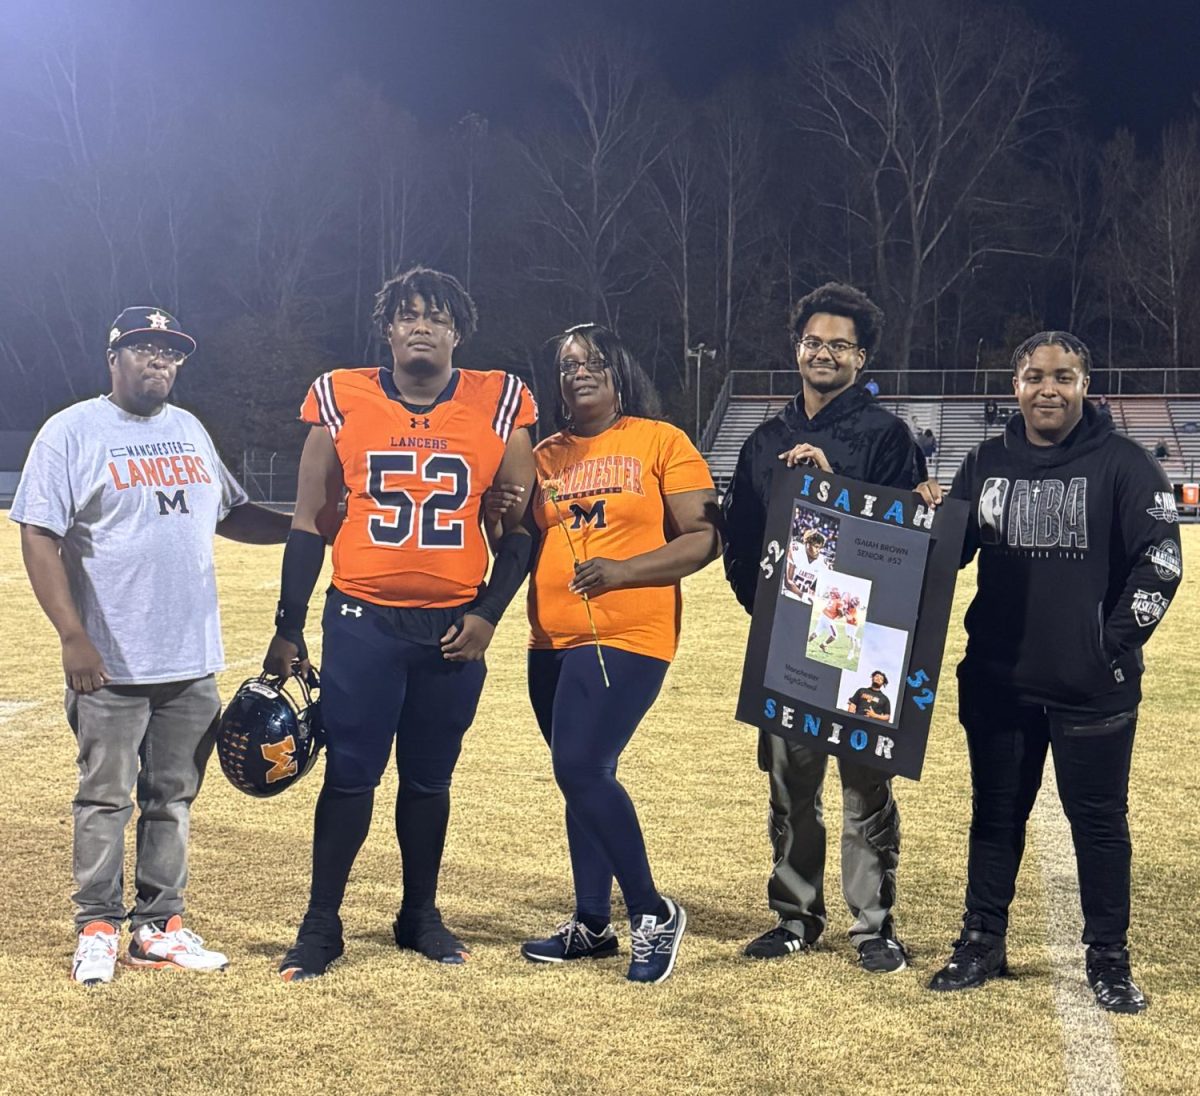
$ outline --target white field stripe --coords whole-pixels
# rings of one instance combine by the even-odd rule
[[[43,702],[32,700],[0,700],[0,734],[6,736],[23,737],[28,728],[22,730],[8,725],[20,715],[39,706]]]
[[[1109,1015],[1097,1006],[1084,974],[1084,949],[1080,943],[1082,924],[1076,866],[1070,829],[1057,794],[1052,759],[1048,757],[1043,784],[1031,816],[1034,823],[1032,836],[1042,878],[1047,916],[1047,945],[1051,961],[1054,1001],[1063,1031],[1068,1096],[1120,1096],[1124,1091],[1120,1059]]]

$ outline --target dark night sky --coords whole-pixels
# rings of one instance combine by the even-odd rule
[[[145,63],[151,44],[170,55],[192,87],[218,83],[248,88],[268,98],[287,99],[323,88],[351,71],[378,85],[427,125],[441,127],[476,109],[503,125],[517,120],[548,89],[539,71],[540,46],[547,39],[575,33],[584,49],[588,28],[602,21],[622,26],[651,51],[668,82],[684,97],[698,97],[736,72],[775,72],[780,46],[796,34],[825,26],[846,3],[841,0],[498,0],[182,0],[86,0],[89,12],[125,9],[147,34],[143,43],[113,41]],[[1187,114],[1200,83],[1200,0],[1020,0],[1021,6],[1056,35],[1080,61],[1079,84],[1094,133],[1105,137],[1120,124],[1151,140],[1164,122]],[[49,0],[6,0],[0,26],[12,19],[43,20]],[[168,69],[152,64],[145,72],[165,75]]]

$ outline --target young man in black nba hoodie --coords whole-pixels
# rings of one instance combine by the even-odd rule
[[[1142,649],[1172,601],[1183,571],[1172,489],[1156,460],[1085,402],[1091,357],[1085,345],[1065,332],[1041,332],[1014,352],[1014,386],[1021,409],[1001,436],[985,441],[969,455],[954,480],[951,495],[973,505],[962,564],[978,554],[978,591],[966,615],[967,653],[959,668],[960,715],[970,751],[973,797],[964,928],[950,959],[929,985],[937,991],[971,988],[1006,971],[1005,935],[1029,814],[1039,789],[1047,747],[1053,751],[1059,794],[1072,829],[1078,865],[1088,980],[1101,1007],[1117,1012],[1141,1012],[1147,1003],[1131,976],[1127,946],[1131,849],[1127,819],[1128,779],[1143,667]]]

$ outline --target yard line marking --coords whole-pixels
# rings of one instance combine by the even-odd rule
[[[1084,973],[1084,956],[1080,941],[1082,922],[1072,835],[1058,797],[1052,759],[1048,758],[1042,786],[1031,815],[1035,825],[1033,836],[1045,897],[1047,924],[1047,947],[1050,957],[1054,1001],[1063,1031],[1068,1096],[1121,1096],[1124,1090],[1120,1058],[1110,1017],[1096,1005]]]

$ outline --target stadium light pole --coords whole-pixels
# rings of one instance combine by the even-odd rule
[[[695,441],[698,448],[701,440],[701,374],[702,362],[705,357],[711,360],[715,358],[716,348],[707,348],[705,343],[701,342],[686,351],[686,356],[688,360],[694,359],[696,363],[696,399],[695,422]]]

